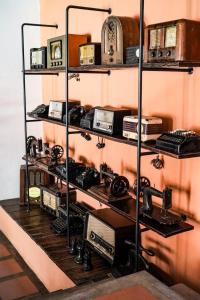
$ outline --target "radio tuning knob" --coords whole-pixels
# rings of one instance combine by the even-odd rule
[[[151,53],[151,57],[155,57],[156,55],[155,51],[152,51]]]
[[[171,51],[169,51],[171,50],[167,51],[167,56],[171,56]]]
[[[91,231],[90,238],[91,240],[95,240],[95,234],[92,232]]]
[[[163,55],[162,51],[159,51],[158,56],[160,57],[164,56]]]
[[[113,56],[114,52],[113,46],[111,45],[110,44],[110,49],[108,51],[108,55]]]

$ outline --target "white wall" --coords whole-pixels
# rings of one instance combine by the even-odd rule
[[[21,35],[21,24],[25,22],[31,22],[40,23],[40,9],[39,0],[0,0],[0,200],[5,199],[14,198],[19,196],[19,172],[20,166],[23,162],[21,158],[25,151],[24,138],[23,96],[22,74]],[[32,76],[27,79],[27,92],[28,110],[32,109],[42,102],[41,85],[41,80],[40,76]],[[28,54],[31,47],[40,47],[40,34],[39,29],[35,28],[25,29],[26,45],[26,60],[27,68],[29,68],[29,58]],[[41,124],[30,124],[28,133],[37,137],[41,137],[42,131]]]

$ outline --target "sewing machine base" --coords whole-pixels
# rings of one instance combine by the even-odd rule
[[[126,200],[132,198],[130,195],[131,194],[128,194],[124,196],[120,197],[116,197],[111,194],[108,187],[107,189],[106,186],[103,184],[99,184],[101,185],[91,187],[89,190],[91,193],[96,194],[102,197],[102,199],[107,201],[109,202],[113,202],[117,201]]]
[[[154,205],[152,211],[145,211],[141,206],[140,212],[143,217],[152,219],[159,223],[161,225],[166,225],[171,226],[177,224],[178,224],[184,220],[184,217],[172,213],[168,211],[166,212],[160,207]]]

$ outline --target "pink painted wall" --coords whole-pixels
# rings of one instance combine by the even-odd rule
[[[143,239],[145,246],[150,246],[156,249],[158,256],[152,260],[166,271],[178,281],[184,282],[200,291],[199,283],[200,267],[200,243],[198,239],[200,228],[199,180],[200,172],[200,158],[179,161],[165,156],[165,168],[161,171],[155,170],[150,163],[151,157],[145,157],[142,161],[142,174],[150,178],[152,186],[161,189],[168,185],[173,187],[173,205],[175,210],[187,213],[191,218],[191,223],[195,225],[195,230],[171,238],[165,239],[152,232],[146,232]],[[174,128],[180,128],[193,129],[200,132],[199,118],[200,104],[199,99],[200,69],[195,69],[193,75],[174,73],[167,73],[149,72],[144,74],[143,114],[162,116],[169,119]],[[99,105],[112,105],[117,107],[126,106],[132,108],[137,108],[137,69],[113,71],[111,76],[101,75],[81,75],[81,82],[70,81],[70,99],[80,99],[82,104]],[[115,171],[128,177],[132,185],[134,181],[136,169],[136,149],[125,145],[119,145],[110,141],[106,141],[106,148],[100,151],[96,149],[97,138],[93,137],[92,142],[87,142],[78,136],[70,137],[71,154],[75,159],[80,160],[82,156],[86,158],[89,164],[94,163],[98,169],[101,162],[107,162]],[[70,4],[107,8],[111,6],[113,15],[130,16],[137,16],[139,12],[139,0],[126,0],[122,1],[116,0],[75,0],[71,1],[63,0],[56,1],[52,0],[41,0],[41,23],[59,24],[59,30],[43,29],[41,35],[42,44],[45,45],[47,38],[65,33],[65,8]],[[200,0],[145,0],[145,23],[148,24],[182,18],[187,18],[200,20]],[[104,20],[107,16],[106,14],[76,11],[71,13],[70,33],[91,33],[93,42],[100,41],[101,27]],[[43,92],[44,102],[48,103],[50,99],[64,99],[64,75],[62,74],[57,77],[47,77],[43,79]],[[65,133],[63,127],[44,124],[44,136],[53,142],[65,145]],[[89,198],[90,203],[98,207],[98,203]],[[84,195],[80,194],[80,200],[86,199]]]
[[[35,242],[11,217],[1,206],[0,208],[0,219],[1,217],[0,229],[6,236],[16,249],[24,260],[42,282],[49,292],[53,292],[59,290],[75,287],[74,283],[49,257]]]

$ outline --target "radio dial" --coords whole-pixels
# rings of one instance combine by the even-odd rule
[[[159,57],[162,57],[163,55],[162,51],[159,51],[158,54]]]

